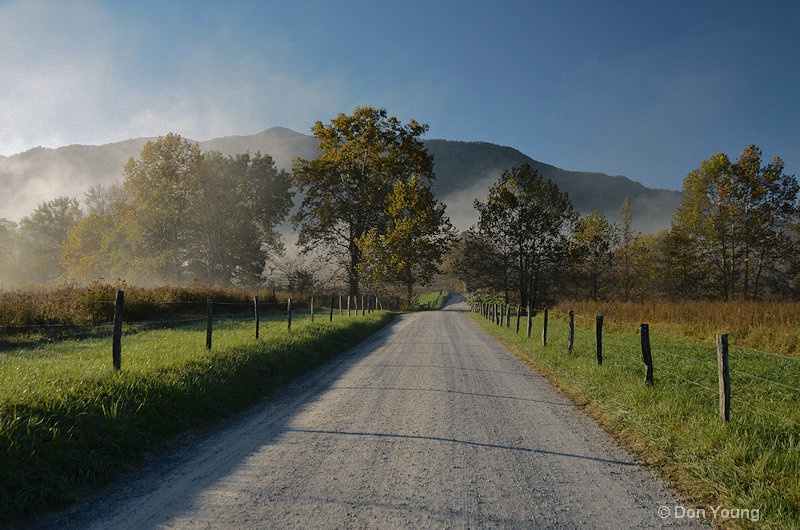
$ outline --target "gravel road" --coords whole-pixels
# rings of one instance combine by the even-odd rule
[[[448,310],[405,315],[355,349],[282,390],[214,434],[190,444],[112,487],[99,498],[70,510],[45,525],[66,528],[474,528],[501,527],[540,528],[649,528],[692,524],[692,520],[659,517],[659,507],[680,507],[681,501],[545,381],[459,313],[464,301],[447,306]]]

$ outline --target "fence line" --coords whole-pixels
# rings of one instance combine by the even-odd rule
[[[115,304],[114,313],[112,322],[94,323],[31,324],[18,326],[0,326],[0,342],[3,335],[9,331],[27,331],[39,329],[59,329],[105,331],[111,330],[112,363],[115,371],[121,369],[123,326],[137,326],[147,329],[153,327],[206,322],[206,348],[210,350],[212,346],[214,316],[214,306],[239,307],[243,316],[246,310],[251,313],[247,320],[254,320],[255,328],[255,338],[259,340],[260,309],[265,309],[269,314],[286,314],[287,330],[291,332],[292,314],[309,312],[313,318],[314,311],[313,296],[310,303],[293,303],[290,298],[286,303],[276,302],[260,302],[257,295],[249,302],[214,301],[211,296],[204,300],[157,301],[158,305],[174,308],[191,305],[198,306],[205,305],[205,313],[204,317],[154,320],[138,319],[128,320],[124,319],[125,305],[124,291],[118,290],[115,301],[100,300],[91,302],[95,304]],[[376,311],[383,307],[383,302],[377,295],[362,298],[360,310],[362,315]],[[336,294],[331,296],[330,321],[333,321]],[[355,316],[359,315],[358,299],[353,296]],[[339,300],[339,315],[344,317],[343,303],[340,295]],[[347,318],[351,317],[350,306],[351,297],[347,296]],[[79,333],[73,333],[71,337],[78,337]],[[157,304],[149,300],[146,304]]]
[[[594,318],[576,314],[570,310],[569,315],[570,323],[577,319],[583,323],[578,337],[581,344],[590,348],[591,325],[593,321],[598,364],[603,366],[603,359],[620,370],[640,373],[644,365],[647,384],[652,384],[652,358],[647,362],[647,354],[657,357],[663,354],[684,364],[689,363],[702,368],[701,374],[705,373],[710,381],[714,379],[713,358],[710,351],[708,359],[676,353],[678,345],[659,344],[653,352],[648,339],[654,336],[657,340],[665,337],[671,342],[695,342],[697,348],[713,350],[714,343],[692,337],[682,337],[664,332],[651,333],[648,324],[642,324],[637,331],[640,335],[646,334],[648,338],[641,337],[642,356],[639,364],[633,356],[602,351],[602,328],[621,330],[623,335],[631,333],[631,325],[626,323],[609,323],[599,315]],[[703,383],[681,375],[669,369],[659,369],[658,373],[669,378],[674,378],[699,388],[713,395],[718,393],[720,400],[720,416],[728,421],[731,401],[746,405],[752,410],[765,413],[796,425],[800,423],[776,414],[752,403],[755,395],[749,400],[742,396],[748,385],[744,382],[745,389],[731,397],[730,390],[731,374],[739,382],[744,375],[751,379],[793,392],[800,393],[800,388],[759,375],[729,368],[729,351],[767,355],[786,360],[800,360],[799,358],[741,347],[728,348],[727,335],[717,335],[717,380],[720,388],[713,388]],[[522,310],[527,313],[529,320],[527,338],[531,338],[530,317],[536,311],[504,304],[482,304],[472,309],[499,326],[509,327],[511,311],[516,309],[518,322]],[[574,327],[570,326],[570,337],[568,341],[568,352],[571,353],[575,343]],[[547,320],[545,317],[542,331],[543,347],[547,347]],[[781,397],[780,402],[797,397],[790,394]],[[517,325],[516,334],[520,332]]]

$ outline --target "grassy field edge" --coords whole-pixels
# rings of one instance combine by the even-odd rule
[[[1,403],[0,409],[4,422],[0,444],[0,527],[24,526],[43,512],[62,508],[96,490],[123,472],[133,469],[142,456],[161,447],[175,436],[192,429],[205,429],[243,410],[291,379],[308,372],[356,345],[392,321],[396,315],[389,312],[376,312],[359,318],[341,319],[336,326],[323,322],[299,324],[291,331],[272,334],[266,339],[214,350],[209,356],[154,373],[123,369],[69,388],[53,399],[21,400],[16,403]]]
[[[689,508],[706,511],[705,520],[719,527],[743,528],[799,528],[800,488],[796,481],[800,467],[800,440],[796,433],[797,412],[782,423],[771,417],[760,417],[739,405],[736,419],[726,424],[717,417],[713,394],[679,380],[687,375],[677,367],[668,365],[668,356],[661,352],[688,352],[697,346],[677,339],[668,346],[663,340],[654,349],[658,357],[655,386],[645,386],[641,357],[635,358],[639,338],[634,332],[604,333],[604,364],[598,368],[594,352],[594,332],[577,329],[575,351],[567,354],[566,323],[551,320],[547,347],[542,345],[540,335],[543,323],[540,315],[534,318],[532,338],[526,338],[525,326],[516,334],[513,321],[510,327],[499,326],[475,314],[469,314],[473,321],[549,381],[603,428],[611,436],[644,462],[680,496]],[[736,510],[751,510],[756,518],[713,517],[714,511],[731,514]],[[626,366],[620,367],[624,351]],[[790,401],[792,410],[796,410],[796,401]],[[669,375],[670,370],[677,372],[678,376]]]

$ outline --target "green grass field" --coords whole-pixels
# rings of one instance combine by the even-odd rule
[[[417,306],[424,309],[436,310],[441,309],[450,297],[452,295],[447,291],[427,291],[417,295]]]
[[[575,402],[667,480],[690,506],[705,508],[710,519],[713,508],[758,510],[758,520],[717,518],[715,525],[737,527],[799,528],[800,513],[800,358],[731,347],[730,356],[732,397],[731,420],[726,423],[719,416],[717,357],[713,336],[707,341],[692,340],[659,333],[657,324],[649,324],[656,384],[645,386],[640,337],[634,327],[609,325],[603,337],[603,365],[598,367],[593,323],[584,322],[576,329],[573,353],[567,353],[568,325],[550,313],[547,347],[542,347],[542,313],[533,319],[531,339],[526,338],[525,318],[518,335],[514,318],[509,329],[472,314],[478,323],[566,393]]]
[[[110,337],[54,342],[22,343],[0,349],[0,526],[19,524],[43,510],[62,507],[135,465],[144,453],[155,450],[176,435],[189,429],[205,429],[251,404],[291,378],[305,372],[361,341],[393,318],[389,312],[373,312],[364,316],[319,318],[312,323],[308,316],[295,316],[290,333],[282,316],[261,322],[260,339],[255,339],[253,319],[221,319],[215,320],[212,351],[207,351],[204,319],[175,328],[125,333],[122,343],[122,370],[113,371]]]

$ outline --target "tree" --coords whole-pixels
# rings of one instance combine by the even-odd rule
[[[17,272],[18,246],[17,241],[18,237],[17,224],[5,218],[0,218],[0,289],[16,281]]]
[[[189,248],[187,238],[190,219],[187,215],[195,195],[197,182],[194,178],[202,158],[198,144],[184,139],[173,132],[145,144],[138,159],[131,158],[125,166],[123,187],[130,197],[131,223],[130,227],[132,237],[136,240],[134,266],[150,279],[179,283],[186,281],[186,266]]]
[[[60,264],[60,249],[67,239],[68,230],[81,219],[83,214],[75,198],[60,197],[40,204],[31,214],[20,221],[20,240],[22,265],[25,281],[43,283],[57,280],[61,277],[63,270]]]
[[[287,215],[292,203],[289,178],[285,171],[277,171],[271,156],[257,153],[252,158],[248,153],[225,158],[218,152],[205,152],[195,174],[195,194],[187,214],[189,218],[187,243],[191,250],[187,252],[187,268],[191,275],[209,285],[239,285],[252,286],[260,283],[270,252],[280,253],[283,248],[276,226]]]
[[[693,266],[689,273],[701,276],[698,282],[717,292],[726,300],[738,297],[757,298],[764,286],[764,274],[778,264],[790,247],[789,227],[797,215],[798,184],[795,177],[783,174],[784,163],[777,156],[771,164],[762,165],[760,150],[752,145],[744,150],[737,162],[732,163],[725,154],[719,153],[702,162],[699,168],[690,172],[684,181],[684,190],[681,203],[673,218],[669,245],[676,256]]]
[[[357,296],[359,289],[359,265],[362,261],[361,251],[357,242],[373,229],[379,234],[383,234],[388,222],[386,215],[389,195],[397,181],[407,182],[413,174],[428,180],[433,178],[433,161],[419,137],[428,130],[428,126],[412,120],[404,126],[396,117],[388,117],[387,110],[370,107],[356,107],[352,115],[341,114],[327,125],[318,121],[312,128],[313,135],[318,138],[320,155],[312,160],[297,159],[293,163],[293,179],[303,198],[300,208],[293,218],[294,225],[299,228],[298,244],[306,251],[321,246],[336,254],[346,269],[350,295]]]
[[[611,272],[613,251],[619,243],[619,236],[615,226],[603,215],[595,210],[578,222],[573,235],[573,249],[574,263],[581,275],[589,278],[589,290],[591,299],[597,301],[600,295],[602,279]]]
[[[619,246],[614,253],[615,278],[618,286],[622,293],[622,299],[626,302],[630,300],[632,296],[637,295],[641,299],[644,295],[645,289],[652,286],[647,283],[652,282],[653,276],[652,254],[642,238],[642,234],[633,231],[633,215],[631,211],[631,203],[626,197],[619,212],[622,222],[619,232]]]
[[[404,287],[407,307],[413,304],[413,288],[415,284],[426,285],[432,281],[454,236],[452,226],[445,214],[445,205],[436,200],[430,187],[423,184],[418,176],[413,175],[409,181],[397,180],[388,198],[387,211],[388,222],[385,231],[381,235],[374,227],[357,241],[363,259],[358,270],[359,274],[367,277],[375,284],[399,284]]]
[[[126,195],[121,186],[101,187],[91,187],[85,195],[85,203],[89,213],[71,227],[67,233],[67,238],[60,250],[60,261],[66,279],[73,282],[85,283],[102,279],[132,278],[131,261],[136,242],[130,232],[130,222],[131,212]]]
[[[475,207],[479,214],[478,230],[480,234],[494,245],[504,262],[516,272],[518,283],[520,304],[535,306],[539,303],[541,291],[553,268],[564,260],[568,246],[568,240],[577,219],[577,215],[568,196],[561,193],[551,180],[544,180],[528,163],[510,170],[504,170],[496,183],[491,187],[486,202],[475,201]]]
[[[283,247],[276,227],[287,215],[292,203],[291,182],[287,172],[277,170],[271,156],[243,154],[227,158],[218,152],[201,152],[197,144],[170,134],[145,145],[139,159],[132,159],[126,164],[124,186],[129,198],[127,215],[130,220],[129,235],[137,241],[133,268],[144,270],[144,279],[175,282],[198,281],[212,285],[252,286],[261,282],[266,263],[271,253],[280,253]]]
[[[500,254],[498,250],[489,238],[475,230],[469,230],[461,234],[454,246],[454,270],[463,286],[464,290],[480,301],[487,301],[498,293],[503,293],[507,301],[510,287],[510,275],[512,271],[507,258]]]
[[[119,227],[110,213],[99,214],[93,211],[69,228],[67,238],[61,248],[60,261],[66,279],[75,282],[87,282],[98,279],[120,277],[125,276],[128,271],[126,263],[117,261],[121,256],[120,250],[127,247],[124,234],[119,231]]]

